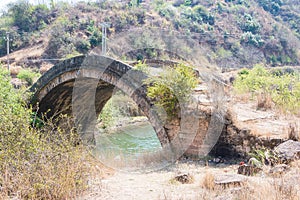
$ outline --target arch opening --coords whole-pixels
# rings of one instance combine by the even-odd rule
[[[95,134],[95,154],[103,159],[100,160],[106,160],[106,163],[116,158],[122,158],[122,160],[130,160],[136,161],[149,153],[153,153],[161,151],[162,147],[154,129],[148,119],[131,98],[120,90],[115,88],[113,95],[107,102],[100,113],[96,127]]]
[[[94,131],[97,121],[98,116],[106,103],[111,97],[115,88],[118,88],[128,95],[138,106],[149,120],[156,133],[161,145],[169,144],[168,137],[157,115],[152,108],[153,104],[148,99],[146,93],[146,89],[142,82],[145,77],[142,72],[131,70],[130,66],[106,57],[98,56],[87,56],[89,57],[80,56],[62,62],[55,66],[45,74],[32,86],[31,91],[35,92],[33,100],[33,104],[39,103],[38,113],[47,113],[47,117],[51,117],[58,113],[67,114],[74,117],[75,124],[80,125],[80,133],[83,139],[88,142],[94,142]]]

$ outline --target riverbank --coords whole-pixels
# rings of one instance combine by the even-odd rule
[[[129,126],[133,126],[137,125],[137,126],[141,125],[145,125],[150,124],[150,123],[147,117],[143,116],[138,116],[134,117],[124,117],[120,119],[119,119],[115,122],[109,126],[108,126],[104,128],[101,125],[101,123],[97,125],[97,129],[99,130],[98,134],[101,133],[105,133],[107,134],[115,132],[121,129],[125,128]],[[97,131],[96,134],[97,136]]]
[[[100,199],[115,200],[128,200],[153,199],[174,200],[213,199],[250,199],[281,199],[300,200],[300,160],[291,163],[289,169],[279,174],[270,174],[270,168],[268,167],[254,176],[248,176],[238,175],[237,172],[239,165],[238,163],[233,164],[229,164],[200,161],[187,161],[179,161],[172,165],[160,170],[147,173],[143,173],[137,172],[133,173],[117,171],[114,175],[102,180],[96,185],[94,190],[87,195],[77,198],[80,200]],[[193,177],[191,182],[184,184],[175,180],[175,177],[183,174]],[[222,183],[228,183],[227,185]]]

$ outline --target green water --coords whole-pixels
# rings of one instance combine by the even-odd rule
[[[131,155],[137,156],[141,155],[145,153],[154,152],[161,150],[161,145],[153,128],[149,123],[135,125],[131,125],[121,128],[116,131],[108,134],[104,132],[100,133],[96,136],[96,150],[100,153],[106,152],[114,156],[121,155]]]

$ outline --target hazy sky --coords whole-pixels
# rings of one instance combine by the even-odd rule
[[[5,8],[8,3],[14,2],[17,0],[1,0],[0,6],[0,10],[5,9]]]
[[[7,4],[19,1],[17,0],[0,0],[0,11],[2,11],[2,10],[7,8]],[[47,3],[51,1],[49,0],[25,0],[28,1],[31,3]],[[55,2],[60,1],[74,2],[83,1],[95,1],[93,0],[55,0]]]
[[[19,1],[17,0],[1,0],[0,5],[0,10],[6,9],[7,4]],[[27,0],[31,3],[37,2],[37,0]],[[44,1],[46,2],[47,0]]]

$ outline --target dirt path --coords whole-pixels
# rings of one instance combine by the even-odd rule
[[[99,200],[142,200],[171,199],[169,200],[178,199],[201,199],[207,192],[201,187],[201,183],[205,174],[209,172],[213,174],[224,173],[236,173],[236,166],[231,166],[222,164],[216,167],[205,167],[204,164],[192,163],[180,163],[159,171],[147,173],[135,172],[137,173],[116,172],[116,174],[108,178],[101,181],[95,191],[79,199],[82,200],[92,199]],[[192,175],[195,181],[191,184],[182,184],[172,179],[180,173],[188,173]]]

